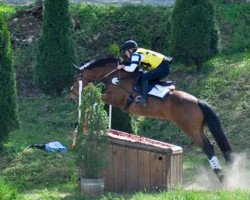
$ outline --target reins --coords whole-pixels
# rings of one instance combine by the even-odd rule
[[[117,83],[117,87],[118,86],[130,95],[133,95],[133,92],[132,92],[127,89],[122,85],[121,86],[120,80],[129,79],[129,78],[133,78],[136,76],[132,76],[126,77],[121,78],[121,72],[120,70],[116,68],[116,69],[113,70],[107,73],[103,78],[103,79],[100,80],[100,83],[104,83],[104,84],[108,82],[104,80],[109,78],[108,77],[114,73],[119,70],[118,77],[119,82]]]
[[[121,75],[121,70],[117,69],[116,69],[112,71],[105,76],[102,80],[107,79],[108,76],[112,74],[118,70],[119,70],[118,78],[119,82],[118,81],[117,86],[124,90],[126,92],[130,95],[133,95],[133,92],[130,91],[122,85],[120,81],[126,79],[134,78],[135,76],[136,75],[125,77],[122,78]]]
[[[130,95],[133,95],[134,93],[130,91],[126,88],[120,83],[121,80],[128,79],[136,77],[136,75],[134,75],[126,77],[121,77],[121,71],[119,69],[115,68],[116,69],[112,70],[105,75],[100,81],[98,81],[99,83],[95,85],[97,86],[108,83],[109,82],[111,81],[107,78],[111,75],[119,70],[118,77],[119,83],[118,81],[117,86],[124,90],[124,91]],[[82,69],[79,75],[78,73],[78,76],[80,76],[80,81],[81,79],[82,81],[83,77],[84,72],[83,74],[84,69]],[[87,80],[90,80],[85,77],[83,78]],[[112,81],[111,82],[112,84]]]

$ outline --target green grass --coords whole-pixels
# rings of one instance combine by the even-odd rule
[[[238,200],[246,200],[250,199],[250,193],[246,191],[244,191],[238,190],[234,192],[218,191],[213,192],[195,191],[185,191],[181,189],[180,190],[167,192],[157,193],[148,194],[146,193],[138,193],[134,195],[132,195],[128,197],[123,197],[119,196],[115,197],[110,195],[111,196],[100,198],[104,200],[109,200],[113,199],[122,200],[128,199],[133,200],[184,200],[233,200],[231,199]]]
[[[17,199],[18,195],[16,190],[7,183],[6,182],[5,180],[0,177],[0,199],[3,200],[12,200]]]

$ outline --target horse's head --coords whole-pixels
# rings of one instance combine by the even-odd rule
[[[118,63],[119,59],[112,57],[107,57],[97,60],[95,60],[85,64],[77,70],[77,74],[74,76],[73,83],[70,93],[70,97],[73,101],[77,103],[79,94],[79,81],[82,81],[82,87],[84,88],[88,83],[95,82],[102,82],[112,72],[117,68]]]
[[[82,79],[82,73],[79,72],[79,73],[75,75],[73,81],[73,85],[71,86],[70,95],[71,100],[72,100],[76,103],[78,102],[79,90],[79,81],[83,80]]]

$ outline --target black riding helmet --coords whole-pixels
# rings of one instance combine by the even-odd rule
[[[129,40],[127,41],[121,46],[121,50],[124,51],[128,50],[129,49],[138,49],[138,47],[137,43],[133,40]]]

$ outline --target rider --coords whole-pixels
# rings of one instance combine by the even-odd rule
[[[172,60],[172,58],[171,57],[167,57],[159,53],[149,50],[143,48],[139,48],[137,44],[134,40],[128,40],[122,45],[121,49],[130,61],[129,65],[118,65],[117,69],[123,69],[128,72],[134,72],[137,67],[140,66],[143,70],[144,72],[141,77],[141,93],[140,95],[136,97],[135,101],[140,105],[143,107],[147,107],[146,98],[148,87],[148,81],[157,80],[159,80],[165,77],[169,74],[169,64]]]

